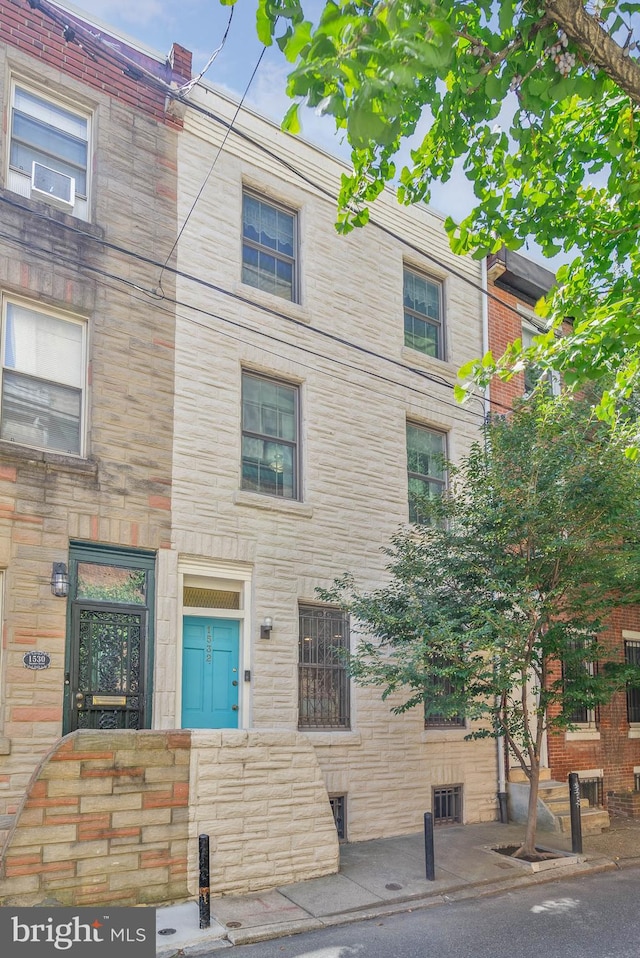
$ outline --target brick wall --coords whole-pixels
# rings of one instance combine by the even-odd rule
[[[184,81],[191,77],[191,53],[175,44],[165,65],[100,32],[100,36],[110,41],[110,48],[95,40],[95,33],[77,17],[46,6],[76,30],[76,38],[66,42],[63,35],[63,25],[40,9],[32,9],[26,0],[0,0],[0,41],[21,49],[44,64],[61,69],[88,88],[105,93],[134,109],[177,129],[182,128],[182,120],[166,112],[166,92],[162,85],[141,77],[137,79],[124,73],[129,59],[133,59],[144,69],[162,81],[169,82],[175,78]],[[114,47],[123,51],[127,59],[118,60]]]
[[[640,791],[626,791],[622,792],[610,792],[607,797],[607,805],[608,811],[612,814],[618,815],[629,818],[640,818]]]

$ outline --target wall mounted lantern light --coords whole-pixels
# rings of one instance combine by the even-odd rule
[[[271,633],[273,626],[273,619],[269,616],[265,616],[262,624],[260,628],[260,639],[270,639]]]
[[[62,562],[54,562],[52,567],[51,584],[51,590],[53,595],[57,597],[67,597],[69,593],[69,578],[66,564]]]

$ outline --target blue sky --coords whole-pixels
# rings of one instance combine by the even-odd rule
[[[213,51],[219,46],[229,18],[230,8],[222,6],[218,0],[67,0],[58,1],[102,22],[143,45],[162,54],[168,53],[174,40],[193,52],[194,75],[202,69]],[[229,91],[239,98],[244,91],[262,49],[256,35],[255,20],[257,0],[237,0],[228,38],[223,49],[206,74],[206,79],[214,85]],[[288,65],[276,45],[267,50],[246,99],[248,105],[277,122],[281,120],[290,104],[285,92]],[[438,212],[460,219],[468,212],[473,201],[472,188],[461,173],[452,177],[450,183],[434,188],[431,205]],[[348,161],[350,151],[336,132],[331,118],[317,116],[310,110],[303,117],[303,137]],[[522,252],[547,266],[559,265],[563,257],[550,261],[544,259],[534,245]],[[306,0],[305,9],[310,18],[325,5],[323,0]],[[409,145],[402,151],[408,159]]]

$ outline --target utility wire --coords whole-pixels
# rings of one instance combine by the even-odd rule
[[[194,86],[196,86],[202,79],[224,47],[230,30],[235,9],[235,6],[231,6],[228,22],[220,44],[213,52],[201,72],[190,80],[177,89],[177,94],[181,96],[185,96],[189,94]]]
[[[416,387],[385,375],[362,367],[295,342],[267,331],[263,328],[250,326],[243,322],[225,317],[209,309],[167,296],[155,304],[155,308],[172,315],[163,304],[170,304],[221,322],[239,331],[237,335],[223,330],[216,330],[209,324],[184,316],[187,322],[246,345],[246,331],[262,339],[361,374],[366,377],[413,392],[424,399],[424,392]],[[108,283],[97,280],[100,285],[110,289],[116,288],[113,283],[124,285],[132,292],[148,296],[147,291],[137,283],[120,275],[89,264],[79,263],[76,257],[57,254],[56,261],[75,269],[81,269],[112,282]],[[26,247],[37,258],[50,260],[50,251],[43,247],[38,247],[1,232],[0,239],[22,248]],[[435,382],[425,371],[405,365],[373,351],[367,351],[374,358],[389,362],[406,372],[431,382]],[[453,420],[469,425],[469,417],[483,418],[482,414],[468,409],[467,417],[450,415]],[[458,413],[462,411],[462,405],[438,397],[437,403],[448,407]],[[270,349],[261,345],[261,350],[282,358],[282,349]],[[300,366],[318,372],[318,366],[296,360]],[[351,378],[345,379],[333,374],[334,378],[349,385],[355,385]],[[448,382],[435,380],[437,385],[453,388]],[[347,348],[357,348],[347,341],[338,339]],[[482,395],[475,395],[471,399],[484,403]],[[386,393],[389,398],[395,398]],[[505,410],[511,407],[504,406]]]
[[[163,296],[162,279],[168,262],[176,248],[194,210],[206,186],[226,143],[244,103],[245,99],[261,63],[267,48],[263,46],[259,56],[229,125],[215,154],[213,160],[202,184],[194,199],[189,211],[165,261],[163,268],[160,273],[158,281],[158,290]]]

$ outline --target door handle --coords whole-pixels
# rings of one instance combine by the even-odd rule
[[[237,680],[233,680],[232,682],[232,686],[236,687],[238,686],[238,682]]]
[[[233,711],[237,711],[239,710],[239,706],[237,705],[233,705],[232,708]]]
[[[84,701],[84,693],[83,693],[79,691],[75,693],[75,698],[77,707],[81,707],[83,705]]]

